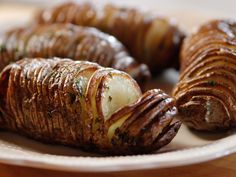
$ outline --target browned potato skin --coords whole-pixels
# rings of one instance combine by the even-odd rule
[[[130,74],[142,87],[150,77],[150,72],[148,68],[145,64],[138,64],[133,58],[129,56],[122,44],[113,37],[103,33],[93,28],[76,26],[69,24],[49,24],[47,25],[38,25],[31,27],[15,29],[8,32],[0,38],[0,70],[2,70],[5,66],[11,62],[16,61],[25,57],[41,57],[45,58],[50,57],[60,57],[71,58],[75,60],[86,60],[95,62],[105,67],[112,67],[116,69],[124,71]]]
[[[114,136],[111,140],[112,145],[116,147],[120,152],[115,151],[114,153],[122,154],[126,152],[130,154],[145,153],[154,151],[170,143],[178,131],[181,125],[180,121],[174,120],[177,115],[177,110],[175,106],[175,102],[173,98],[171,98],[162,91],[157,89],[153,89],[155,90],[150,90],[143,94],[143,96],[136,102],[121,109],[112,115],[108,122],[106,126],[110,126],[116,121],[123,115],[132,112],[132,113],[124,123],[115,132]]]
[[[83,91],[76,83],[77,76],[85,76],[86,72],[91,72],[93,77],[95,72],[101,71],[101,74],[96,74],[98,83],[94,82],[89,84],[98,84],[103,81],[98,76],[104,77],[115,70],[113,69],[105,69],[102,73],[103,68],[96,64],[88,62],[77,62],[67,59],[34,59],[30,58],[21,60],[6,67],[2,72],[0,76],[0,124],[1,128],[13,131],[43,142],[61,144],[78,147],[87,150],[111,154],[130,154],[149,153],[162,147],[170,142],[176,134],[180,126],[180,121],[173,121],[177,114],[177,110],[175,106],[174,100],[167,95],[162,91],[157,89],[148,91],[135,102],[118,110],[107,121],[99,120],[100,128],[99,132],[92,132],[92,126],[91,121],[95,117],[90,117],[92,114],[88,108],[88,102],[91,90]],[[110,139],[108,137],[109,128],[125,114],[129,114],[129,116],[122,125],[115,130]],[[131,77],[122,72],[117,71],[115,73],[120,74],[131,79]],[[137,89],[139,89],[135,81],[132,81]],[[88,84],[86,88],[91,88]],[[96,90],[99,92],[100,88]]]
[[[229,20],[213,20],[203,25],[192,35],[186,38],[183,45],[181,53],[181,70],[180,79],[173,93],[177,101],[176,102],[180,116],[185,123],[190,127],[197,130],[214,131],[221,129],[229,129],[236,125],[236,91],[235,93],[236,84],[236,22]]]
[[[98,7],[89,3],[80,3],[80,4],[69,2],[70,3],[65,3],[51,9],[47,9],[39,13],[36,18],[36,21],[41,24],[49,23],[70,23],[82,26],[90,26],[95,27],[105,32],[113,35],[125,45],[130,52],[139,62],[147,64],[151,70],[152,74],[156,74],[165,69],[171,67],[178,65],[179,50],[184,36],[183,32],[178,28],[174,22],[163,17],[145,13],[132,8],[117,7],[113,5],[109,4],[102,7]]]

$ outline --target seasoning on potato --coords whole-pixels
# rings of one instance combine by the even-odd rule
[[[213,131],[221,129],[227,129],[236,126],[236,61],[236,22],[229,20],[213,20],[201,26],[197,31],[186,39],[182,48],[181,57],[181,73],[179,82],[174,90],[174,94],[181,119],[189,126],[194,129],[201,130]]]
[[[175,120],[177,113],[174,100],[162,91],[157,89],[151,90],[142,94],[138,85],[128,74],[111,68],[105,68],[94,63],[82,61],[73,61],[69,59],[63,59],[55,58],[51,59],[33,58],[27,58],[6,66],[0,75],[0,124],[1,128],[7,129],[47,143],[54,143],[77,147],[91,151],[113,154],[130,154],[149,153],[158,149],[169,143],[175,136],[180,126],[180,121]]]
[[[10,63],[26,57],[41,57],[45,58],[50,57],[60,57],[71,58],[75,60],[86,60],[96,62],[105,67],[110,67],[127,72],[143,87],[150,77],[150,71],[146,65],[137,63],[134,58],[130,57],[123,45],[113,37],[97,30],[93,28],[76,26],[71,24],[50,24],[48,25],[38,25],[30,27],[19,28],[6,32],[6,34],[0,37],[0,70]]]
[[[164,17],[142,12],[136,9],[123,7],[119,7],[110,4],[103,6],[97,6],[90,3],[82,3],[68,2],[50,9],[42,10],[37,16],[35,21],[40,24],[63,23],[70,23],[82,26],[90,26],[95,27],[105,32],[113,35],[124,44],[129,51],[140,63],[144,63],[148,65],[153,75],[161,72],[163,70],[178,65],[178,57],[181,44],[185,35],[178,27],[176,23],[173,19],[168,19]]]

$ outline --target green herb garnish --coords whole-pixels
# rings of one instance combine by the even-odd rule
[[[208,81],[208,83],[210,86],[214,86],[218,83],[216,81],[212,80]]]
[[[111,78],[113,78],[111,71],[110,73],[109,71],[108,76]]]
[[[105,83],[103,87],[108,90],[111,88],[107,85]]]
[[[0,52],[5,52],[6,50],[6,46],[4,44],[0,44]]]
[[[98,123],[100,123],[100,120],[98,116],[95,120],[96,125]]]

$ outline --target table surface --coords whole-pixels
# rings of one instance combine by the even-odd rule
[[[168,169],[147,170],[141,171],[136,171],[113,173],[96,173],[96,177],[103,177],[107,176],[112,177],[120,176],[129,177],[138,177],[145,176],[152,177],[157,176],[170,177],[175,177],[179,176],[184,177],[217,177],[215,176],[224,177],[236,177],[236,154],[234,154],[229,156],[219,159],[204,163],[193,165]],[[95,175],[94,173],[74,173],[57,171],[47,170],[32,168],[15,166],[0,164],[0,176],[9,177],[15,177],[16,175],[19,177],[33,177],[31,176],[37,177],[41,176],[50,177],[54,177],[61,176],[59,177],[71,176],[69,177],[84,176],[91,177]],[[25,19],[25,17],[29,18],[28,14],[32,12],[35,9],[31,7],[24,8],[26,7],[16,5],[0,4],[0,21],[5,25],[1,25],[1,30],[6,29],[11,25],[11,21],[14,21],[14,18],[20,14],[24,14],[22,20],[23,22]],[[182,21],[184,25],[183,25],[186,29],[193,25],[191,23],[200,24],[207,19],[198,14],[193,13],[190,17],[198,16],[198,22],[189,20],[190,16],[175,16]],[[18,13],[12,13],[13,11],[16,12],[18,9]],[[21,19],[17,22],[21,24]],[[177,13],[173,11],[174,12],[170,15]]]
[[[119,173],[76,173],[64,172],[48,170],[39,169],[24,167],[20,167],[0,164],[0,176],[9,177],[16,177],[16,173],[18,177],[33,177],[31,176],[38,177],[67,177],[67,176],[74,177],[80,177],[84,176],[89,177],[122,177],[141,177],[145,176],[150,177],[203,177],[236,177],[236,154],[234,154],[223,158],[205,163],[198,164],[189,166],[180,167],[168,169],[162,169],[143,171],[117,172]]]

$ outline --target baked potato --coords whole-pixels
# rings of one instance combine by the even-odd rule
[[[70,23],[82,26],[90,26],[98,28],[102,31],[113,35],[124,44],[133,57],[135,57],[140,63],[144,63],[148,65],[153,75],[158,73],[163,70],[170,67],[177,66],[179,51],[184,34],[177,26],[174,20],[169,20],[161,16],[157,16],[149,13],[145,13],[132,8],[118,7],[114,5],[108,4],[104,6],[97,6],[90,3],[83,3],[67,2],[51,9],[45,9],[38,13],[35,21],[40,24],[63,23]]]
[[[75,60],[88,60],[99,64],[105,67],[112,67],[116,69],[124,71],[130,74],[142,87],[150,77],[150,72],[148,68],[145,64],[140,64],[135,61],[134,58],[130,57],[121,43],[111,36],[103,33],[93,28],[75,26],[71,24],[49,24],[47,25],[38,25],[30,27],[21,28],[10,30],[0,37],[0,70],[2,70],[6,65],[10,63],[26,57],[41,57],[45,58],[50,57],[60,57],[71,58]]]
[[[194,129],[208,131],[215,131],[221,129],[229,129],[236,125],[236,60],[236,23],[231,20],[213,20],[203,25],[192,35],[186,38],[181,53],[181,70],[180,79],[174,91],[174,94],[181,119],[190,127]]]
[[[177,114],[174,99],[170,97],[162,91],[157,89],[147,91],[146,93],[142,94],[138,85],[128,74],[111,68],[105,68],[94,63],[83,61],[73,61],[69,59],[54,58],[50,59],[35,58],[27,58],[6,66],[0,75],[0,127],[44,142],[51,143],[61,144],[78,147],[82,149],[109,154],[130,154],[149,153],[158,149],[169,143],[175,136],[180,126],[180,121],[176,120]]]

